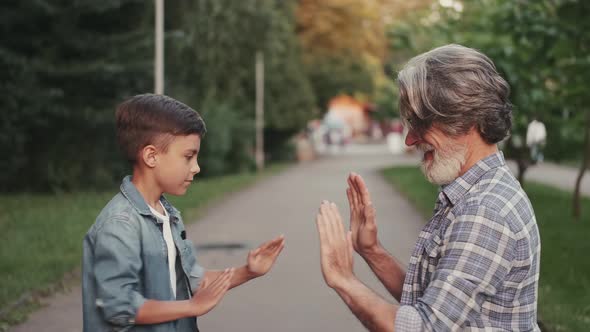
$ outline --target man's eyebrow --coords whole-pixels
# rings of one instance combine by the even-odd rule
[[[189,152],[194,154],[198,154],[199,150],[195,149],[188,149],[184,152]]]

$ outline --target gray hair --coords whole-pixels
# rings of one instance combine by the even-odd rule
[[[510,88],[508,84],[498,73],[492,61],[485,55],[473,49],[451,43],[412,58],[398,75],[400,113],[407,127],[422,136],[433,124],[446,134],[453,137],[465,134],[475,126],[484,140],[489,144],[494,144],[502,140],[508,135],[512,122],[512,106],[509,101]]]

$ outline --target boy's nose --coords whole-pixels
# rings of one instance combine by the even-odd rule
[[[411,146],[416,144],[417,143],[419,139],[418,137],[413,130],[410,130],[407,135],[405,139],[405,143],[407,146]]]
[[[191,171],[193,174],[197,174],[200,173],[200,168],[198,164],[199,163],[195,163],[191,170]]]

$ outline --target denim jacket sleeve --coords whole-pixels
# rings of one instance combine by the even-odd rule
[[[203,267],[199,265],[196,259],[196,251],[193,244],[190,240],[185,240],[187,244],[190,249],[190,258],[188,259],[189,267],[189,279],[191,288],[193,293],[197,291],[206,271]]]
[[[140,242],[140,230],[127,218],[123,216],[110,218],[97,233],[95,243],[95,260],[94,273],[97,290],[97,304],[102,310],[105,320],[114,325],[125,327],[134,325],[136,313],[146,300],[140,293],[139,275],[142,265]]]

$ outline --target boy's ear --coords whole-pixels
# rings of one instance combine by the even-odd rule
[[[154,168],[156,165],[157,154],[157,150],[155,146],[151,145],[148,145],[142,149],[141,153],[141,157],[142,161],[146,166],[150,168]]]

